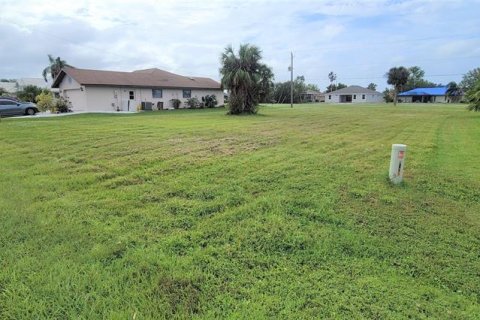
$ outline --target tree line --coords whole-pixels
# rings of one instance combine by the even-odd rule
[[[230,114],[257,113],[259,103],[290,103],[291,81],[274,83],[274,74],[271,68],[262,62],[262,54],[260,49],[256,46],[248,44],[242,44],[237,52],[229,45],[220,56],[221,66],[220,70],[222,88],[227,89],[230,94],[228,106]],[[388,84],[392,85],[392,89],[385,89],[384,94],[385,102],[393,102],[396,106],[398,93],[420,87],[434,87],[442,85],[424,79],[425,73],[418,65],[408,68],[402,66],[391,68],[385,75]],[[465,102],[469,103],[469,110],[480,111],[480,67],[466,73],[460,83],[450,82],[447,86],[447,94],[454,101],[465,94]],[[27,86],[17,93],[17,97],[22,100],[39,103],[47,108],[54,108],[50,98],[53,94],[47,90],[33,86]],[[305,82],[305,76],[297,76],[293,83],[293,103],[302,103],[303,95],[307,90],[320,91],[317,85]],[[63,68],[69,66],[65,60],[48,55],[49,64],[41,73],[46,82],[48,74],[53,80]],[[336,83],[337,75],[332,71],[327,75],[330,82],[326,89],[326,93],[341,89],[348,86],[341,83]],[[370,83],[367,89],[376,90],[377,84]],[[0,85],[0,95],[6,94]],[[10,82],[10,79],[1,79],[0,82]]]
[[[402,66],[391,68],[385,75],[388,84],[392,85],[393,89],[386,89],[384,92],[384,98],[386,102],[393,102],[396,107],[398,99],[397,97],[400,92],[409,91],[416,88],[431,88],[443,86],[442,84],[437,84],[424,79],[425,73],[419,66],[415,66],[408,68]],[[460,102],[461,97],[465,94],[466,101],[472,97],[476,83],[480,81],[480,68],[472,69],[464,75],[462,80],[458,85],[455,81],[450,82],[446,85],[447,89],[446,94],[452,102]]]

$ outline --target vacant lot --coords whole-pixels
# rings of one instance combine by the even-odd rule
[[[41,318],[188,318],[364,318],[476,318],[480,313],[480,114],[469,113],[461,106],[417,105],[381,106],[312,106],[264,107],[257,116],[228,117],[223,110],[188,110],[132,115],[89,115],[25,120],[3,119],[0,123],[0,319]],[[391,143],[407,143],[406,183],[394,188],[387,181]]]

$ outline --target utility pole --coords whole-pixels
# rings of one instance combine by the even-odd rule
[[[291,108],[293,108],[293,52],[291,52],[291,64],[289,70],[290,68],[291,74]]]

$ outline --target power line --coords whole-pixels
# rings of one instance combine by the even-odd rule
[[[440,40],[444,40],[454,38],[459,38],[458,40],[476,39],[480,37],[480,35],[467,34],[460,35],[459,34],[455,35],[440,36],[432,37],[414,38],[395,40],[384,40],[376,42],[349,42],[345,44],[340,44],[336,43],[330,44],[320,44],[322,51],[328,49],[332,50],[339,49],[351,48],[357,46],[361,47],[378,46],[390,46],[393,44],[401,44],[414,42],[419,41]],[[315,53],[319,53],[309,48],[299,48],[294,51],[304,52],[311,51]],[[285,48],[284,51],[288,51]]]
[[[373,76],[369,77],[341,77],[341,79],[345,80],[353,80],[377,79],[385,79],[385,76]],[[463,73],[459,73],[455,74],[442,74],[428,75],[424,75],[424,77],[444,77],[457,76],[461,76],[466,75]],[[325,80],[322,78],[309,78],[309,80]]]

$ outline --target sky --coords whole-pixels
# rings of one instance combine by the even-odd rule
[[[407,0],[326,1],[218,0],[139,0],[135,1],[91,0],[66,1],[0,0],[0,78],[41,77],[41,72],[48,64],[47,54],[58,56],[77,68],[124,71],[130,71],[154,67],[187,76],[204,76],[219,80],[220,56],[227,44],[237,48],[240,44],[249,43],[257,46],[262,50],[263,62],[272,67],[276,81],[289,81],[290,52],[294,53],[294,76],[305,75],[306,82],[316,84],[323,90],[329,83],[328,74],[331,70],[337,74],[337,82],[366,86],[371,82],[376,83],[380,91],[387,87],[385,75],[389,68],[402,65],[408,67],[418,65],[425,71],[426,79],[436,83],[459,82],[465,72],[480,66],[480,0],[456,1],[437,0],[433,1]]]

